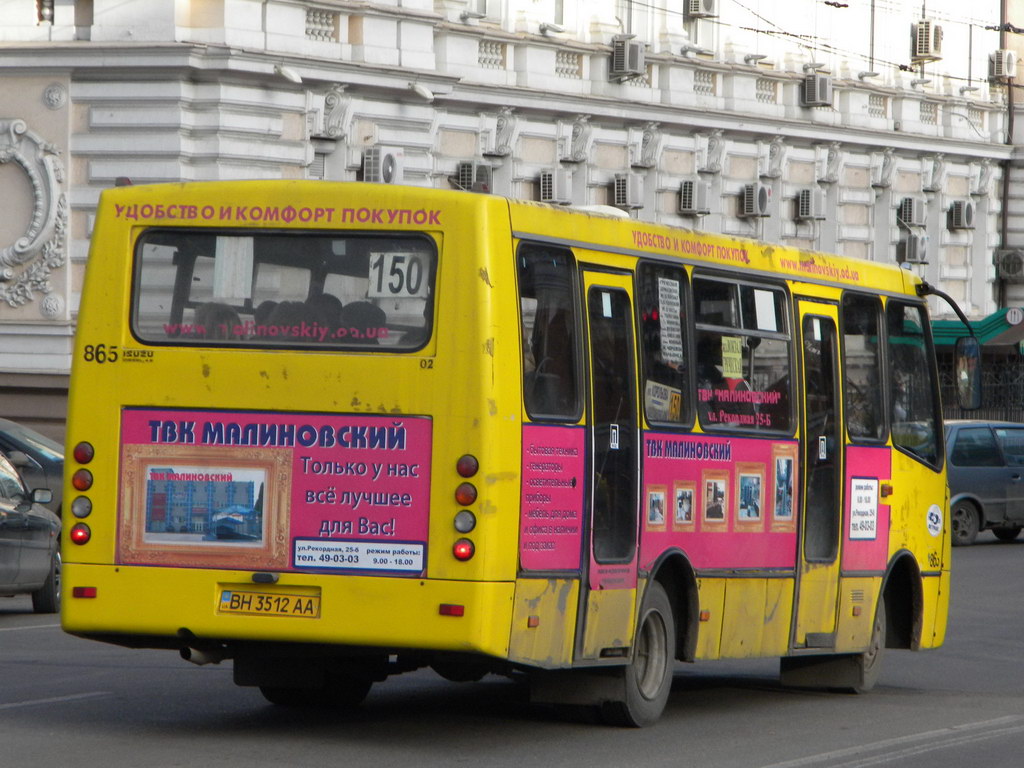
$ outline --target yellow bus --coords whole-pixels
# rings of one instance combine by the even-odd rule
[[[883,647],[921,649],[940,646],[946,629],[950,562],[949,518],[937,377],[926,304],[929,287],[905,269],[605,215],[472,193],[357,183],[246,181],[119,187],[101,195],[83,291],[70,390],[66,497],[72,514],[63,534],[64,629],[77,635],[127,646],[174,649],[196,664],[232,660],[234,680],[281,705],[352,706],[389,675],[428,666],[452,681],[505,673],[527,679],[535,701],[592,705],[611,723],[638,726],[656,721],[666,702],[676,660],[779,657],[784,684],[865,690],[874,684]]]

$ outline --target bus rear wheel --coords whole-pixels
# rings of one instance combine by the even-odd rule
[[[365,699],[372,685],[371,681],[353,677],[332,676],[322,687],[310,688],[274,686],[260,686],[260,691],[267,700],[276,705],[288,707],[308,707],[341,709],[355,707]]]
[[[675,654],[675,626],[671,604],[662,585],[655,581],[649,584],[643,603],[638,623],[632,662],[621,670],[624,687],[622,699],[602,704],[601,715],[608,724],[629,727],[644,727],[657,721],[664,710],[671,687]]]

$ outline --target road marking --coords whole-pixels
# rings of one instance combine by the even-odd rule
[[[923,754],[928,752],[999,737],[1024,732],[1024,716],[1007,716],[1001,718],[956,726],[884,740],[842,750],[833,751],[785,762],[772,764],[761,768],[798,768],[826,763],[830,768],[866,768],[891,762],[897,759]],[[902,746],[901,750],[889,751],[893,747]],[[841,762],[845,758],[852,758]]]
[[[53,628],[60,627],[60,623],[54,623],[54,624],[26,626],[22,627],[6,627],[0,628],[0,632],[13,631],[18,631],[48,628]]]
[[[111,695],[111,692],[91,692],[87,693],[77,694],[66,696],[16,702],[5,704],[0,704],[0,710],[15,709],[57,703],[62,703],[91,698],[102,697]]]

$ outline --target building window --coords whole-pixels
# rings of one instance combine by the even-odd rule
[[[504,69],[506,65],[506,44],[497,41],[481,40],[479,44],[478,61],[479,66],[486,69]]]
[[[578,79],[582,79],[582,58],[581,54],[569,51],[564,51],[560,50],[556,52],[555,69],[556,75],[563,78]]]
[[[881,118],[885,118],[888,116],[887,111],[887,97],[881,94],[869,94],[868,107],[868,113],[870,117]]]
[[[695,93],[707,95],[715,95],[716,91],[716,80],[715,73],[707,70],[697,70],[694,74],[694,83],[693,88]]]
[[[756,82],[756,97],[759,102],[773,104],[778,102],[778,83],[774,80],[766,78],[759,78]]]

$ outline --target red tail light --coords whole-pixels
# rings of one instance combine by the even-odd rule
[[[77,470],[72,477],[72,484],[75,489],[81,491],[88,490],[93,485],[93,474],[88,470],[83,468]]]
[[[69,537],[72,542],[79,545],[87,543],[91,537],[91,530],[87,524],[83,523],[77,523],[69,530]]]
[[[467,561],[473,557],[475,553],[475,546],[472,541],[466,538],[460,538],[453,546],[453,554],[456,559],[460,561]]]
[[[84,441],[77,444],[73,450],[73,457],[75,461],[81,464],[88,464],[94,457],[94,447],[89,443]]]

